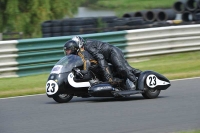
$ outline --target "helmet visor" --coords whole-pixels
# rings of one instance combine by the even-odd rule
[[[68,55],[71,54],[72,50],[70,49],[63,49],[64,53],[64,55]]]

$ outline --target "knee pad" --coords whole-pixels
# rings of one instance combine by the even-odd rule
[[[99,60],[104,60],[104,56],[101,54],[96,54],[96,58]]]

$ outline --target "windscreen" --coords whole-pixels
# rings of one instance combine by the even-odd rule
[[[58,73],[56,74],[62,73],[69,72],[75,67],[79,67],[83,65],[82,59],[78,56],[76,55],[69,55],[65,56],[58,61],[53,68],[51,72],[52,73]]]

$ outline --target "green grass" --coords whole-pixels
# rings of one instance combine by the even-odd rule
[[[200,130],[197,130],[193,131],[189,131],[177,132],[180,133],[200,133]]]
[[[40,74],[42,75],[37,75],[24,77],[12,78],[4,78],[0,79],[0,98],[4,97],[19,96],[25,95],[38,94],[45,93],[45,88],[47,79],[49,74]]]
[[[147,9],[148,11],[148,9],[165,8],[172,8],[173,4],[178,0],[113,0],[97,0],[89,4],[89,7],[97,9],[107,9],[115,11],[117,14],[121,16],[123,14],[127,12],[132,12]]]
[[[152,70],[160,73],[170,79],[178,79],[183,78],[196,77],[200,76],[200,51],[195,51],[197,52],[191,52],[174,54],[158,56],[153,57],[149,57],[149,60],[141,62],[139,62],[129,63],[134,67],[143,70]],[[23,95],[38,94],[45,93],[45,87],[46,81],[48,77],[48,74],[40,74],[42,75],[29,76],[25,77],[13,78],[1,78],[0,81],[0,97],[20,96]]]
[[[152,70],[158,72],[162,74],[170,79],[175,79],[193,77],[200,76],[200,51],[198,51],[194,52],[182,53],[166,55],[160,56],[152,57],[147,61],[140,62],[136,63],[130,63],[133,67],[138,68],[142,70]]]

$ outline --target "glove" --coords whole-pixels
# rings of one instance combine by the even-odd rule
[[[76,68],[71,69],[75,72],[75,76],[76,74],[79,78],[83,78],[83,74],[81,73],[80,69]]]

